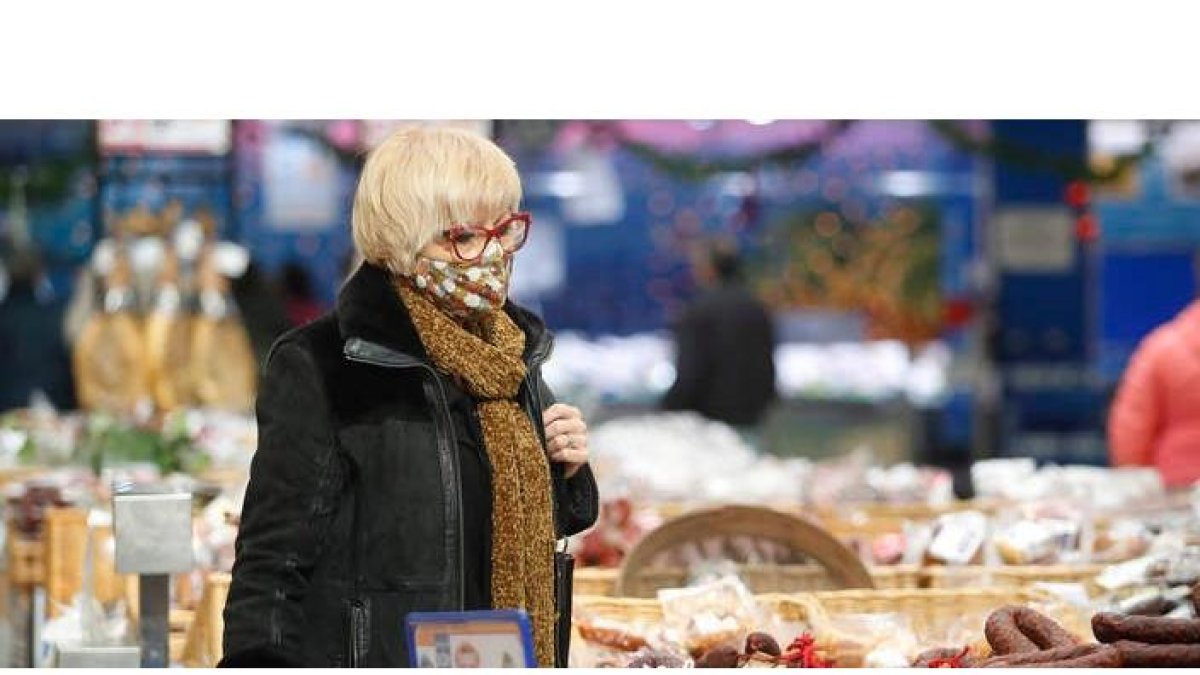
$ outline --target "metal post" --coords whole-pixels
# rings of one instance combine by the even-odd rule
[[[192,550],[191,494],[171,492],[162,486],[128,486],[117,490],[113,495],[114,529],[116,544],[116,569],[119,574],[139,574],[139,637],[142,667],[164,668],[169,666],[169,618],[170,574],[190,571],[194,565]]]
[[[139,578],[139,640],[141,648],[141,668],[165,668],[169,666],[169,620],[170,574],[141,574]]]

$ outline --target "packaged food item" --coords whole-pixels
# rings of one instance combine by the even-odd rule
[[[664,642],[656,628],[645,624],[634,624],[591,615],[585,610],[575,612],[574,623],[576,629],[570,652],[570,666],[580,668],[611,667],[624,668],[637,654],[662,647]]]
[[[1113,592],[1133,586],[1144,584],[1150,578],[1152,568],[1163,564],[1164,560],[1162,556],[1156,555],[1149,555],[1106,567],[1096,578],[1097,585],[1107,591]]]
[[[687,656],[670,649],[661,647],[656,648],[645,647],[634,654],[624,663],[619,666],[625,668],[683,668],[691,664],[691,660]]]
[[[1149,550],[1153,540],[1153,536],[1149,529],[1141,522],[1127,519],[1114,522],[1106,531],[1097,533],[1091,557],[1094,562],[1103,563],[1114,563],[1126,561],[1142,556]]]
[[[1033,520],[1022,520],[998,530],[995,535],[995,545],[1003,562],[1010,565],[1053,564],[1063,561],[1071,551],[1079,550],[1080,526],[1078,522],[1048,518]]]
[[[967,565],[978,559],[988,533],[988,520],[984,514],[978,511],[964,511],[941,516],[937,521],[934,534],[927,552],[927,557],[938,563],[953,565]]]
[[[875,538],[871,544],[871,562],[876,565],[892,565],[900,563],[904,559],[907,543],[904,533],[890,533]]]
[[[936,530],[935,523],[928,521],[916,522],[910,521],[904,523],[905,550],[900,563],[907,565],[919,565],[925,557]]]
[[[877,614],[844,614],[828,616],[814,623],[813,634],[817,645],[828,654],[837,654],[837,667],[907,667],[920,652],[920,646],[907,616],[899,613],[881,613]],[[903,661],[903,665],[887,665]]]
[[[679,639],[688,652],[695,657],[707,652],[719,645],[727,645],[740,648],[748,635],[762,622],[762,614],[748,589],[737,577],[730,575],[710,583],[685,589],[662,589],[657,593],[663,612],[663,626]]]

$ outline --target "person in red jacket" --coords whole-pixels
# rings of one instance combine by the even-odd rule
[[[1151,466],[1157,468],[1167,487],[1186,487],[1200,479],[1200,300],[1196,300],[1172,320],[1153,331],[1138,347],[1125,373],[1110,412],[1109,431],[1111,461],[1114,466]]]

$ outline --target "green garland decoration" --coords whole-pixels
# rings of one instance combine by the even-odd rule
[[[951,144],[961,151],[986,157],[997,162],[1023,167],[1030,170],[1056,174],[1067,180],[1099,184],[1111,182],[1120,178],[1127,172],[1154,154],[1159,138],[1170,126],[1165,125],[1154,128],[1148,138],[1136,152],[1117,157],[1110,168],[1098,171],[1088,163],[1086,159],[1057,155],[1018,143],[994,137],[987,139],[976,138],[956,122],[941,120],[928,121],[929,126]]]
[[[55,160],[39,160],[26,165],[10,165],[0,166],[0,204],[7,205],[14,188],[19,182],[19,174],[24,171],[24,191],[27,206],[39,206],[61,202],[70,192],[80,172],[88,170],[93,164],[92,158],[86,155]]]
[[[721,173],[750,171],[769,165],[799,165],[814,156],[853,125],[855,121],[837,121],[832,124],[828,132],[817,139],[774,149],[759,155],[736,157],[702,158],[666,153],[649,144],[633,140],[624,135],[616,125],[611,123],[593,123],[599,128],[609,133],[625,149],[658,169],[675,177],[690,181],[699,181]]]

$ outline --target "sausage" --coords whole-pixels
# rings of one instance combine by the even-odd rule
[[[780,656],[782,652],[778,643],[773,636],[763,632],[754,632],[747,636],[743,652],[748,655],[761,652],[774,657]]]
[[[1122,654],[1117,648],[1106,646],[1094,653],[1077,658],[1038,664],[1029,667],[1046,668],[1123,668]]]
[[[975,661],[968,648],[932,648],[923,652],[916,658],[911,667],[916,668],[930,668],[935,661],[955,661],[965,668],[975,667]]]
[[[1047,616],[1030,608],[1020,608],[1013,613],[1016,627],[1042,650],[1079,644],[1081,640]]]
[[[1102,649],[1104,645],[1094,644],[1073,645],[1035,652],[996,657],[987,661],[985,667],[1013,667],[1073,659],[1092,654]]]
[[[985,636],[995,655],[1002,655],[1040,651],[1038,645],[1020,631],[1016,625],[1014,614],[1023,608],[1009,605],[999,608],[990,614],[985,623]]]
[[[695,661],[695,668],[733,668],[737,667],[739,660],[739,653],[736,647],[729,645],[720,645],[708,651]]]
[[[607,647],[628,652],[635,652],[647,646],[645,639],[639,636],[614,628],[597,627],[582,623],[579,627],[580,636],[586,640]]]
[[[1093,632],[1097,640],[1104,643],[1111,643],[1123,640],[1153,644],[1191,644],[1200,643],[1200,620],[1163,617],[1124,616],[1109,612],[1101,612],[1093,616],[1092,621]]]
[[[1161,595],[1158,595],[1136,603],[1124,611],[1125,614],[1132,616],[1146,616],[1157,617],[1162,616],[1173,610],[1177,605],[1172,601]]]
[[[917,668],[927,668],[930,661],[937,659],[946,659],[958,656],[962,650],[958,648],[934,648],[924,651],[918,655],[913,663],[912,667]]]
[[[1117,641],[1114,646],[1121,654],[1123,664],[1127,667],[1155,668],[1176,667],[1193,667],[1200,666],[1200,645],[1194,644],[1161,644],[1153,645],[1129,641]]]

